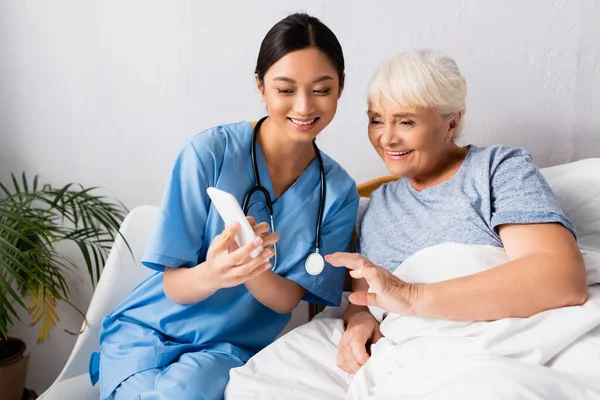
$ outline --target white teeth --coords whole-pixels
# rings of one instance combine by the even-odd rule
[[[409,151],[399,152],[389,152],[388,150],[388,154],[392,155],[393,156],[400,156],[405,155],[411,152],[413,150],[407,150]]]
[[[316,118],[313,119],[308,121],[301,121],[291,118],[290,119],[294,124],[299,125],[309,125],[313,124],[316,120]]]

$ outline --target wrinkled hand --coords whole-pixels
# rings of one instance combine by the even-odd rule
[[[367,352],[367,345],[374,344],[383,337],[379,329],[379,324],[370,313],[363,311],[352,316],[338,346],[337,364],[339,368],[351,374],[355,374],[368,360],[371,356]]]
[[[272,264],[268,260],[275,254],[271,247],[278,241],[279,237],[277,233],[268,234],[269,226],[265,223],[256,224],[254,218],[247,217],[257,236],[254,241],[242,247],[238,247],[235,237],[240,228],[239,224],[235,223],[225,228],[223,232],[215,237],[207,253],[207,279],[211,282],[211,286],[216,290],[241,284],[270,269]],[[263,252],[253,259],[250,257],[250,253],[262,244]]]
[[[355,292],[350,295],[349,300],[352,304],[367,306],[375,306],[390,312],[406,315],[415,315],[420,300],[422,296],[422,285],[411,284],[403,281],[385,269],[372,263],[365,257],[356,253],[336,253],[325,257],[330,264],[337,267],[345,267],[351,270],[350,274],[353,278],[358,279],[364,278],[369,286],[369,292]]]

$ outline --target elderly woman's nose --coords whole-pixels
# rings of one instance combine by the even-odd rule
[[[383,131],[380,138],[380,143],[382,147],[388,147],[393,144],[397,143],[399,140],[396,136],[393,127],[392,127],[388,125],[383,128]]]

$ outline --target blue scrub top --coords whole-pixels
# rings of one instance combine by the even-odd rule
[[[101,352],[92,356],[90,371],[93,381],[100,379],[101,398],[108,397],[117,386],[130,375],[147,369],[165,366],[177,360],[182,353],[209,350],[225,352],[244,362],[275,339],[290,319],[291,314],[278,314],[257,301],[243,285],[219,290],[204,300],[194,304],[182,305],[171,302],[163,291],[163,267],[193,267],[205,260],[207,251],[214,237],[222,232],[224,223],[206,193],[206,187],[213,186],[233,194],[242,205],[246,193],[255,185],[250,154],[253,128],[246,122],[215,127],[196,135],[186,142],[175,163],[162,203],[157,225],[142,260],[143,264],[157,271],[140,284],[103,322],[100,337]],[[346,270],[327,265],[321,275],[313,276],[304,271],[305,258],[313,252],[320,199],[320,169],[316,157],[291,187],[276,200],[263,154],[257,143],[257,160],[261,184],[267,188],[273,201],[274,226],[280,237],[277,247],[277,262],[274,272],[297,283],[307,290],[303,300],[328,305],[339,305]],[[348,250],[357,212],[359,198],[355,183],[343,168],[322,152],[326,183],[324,215],[321,233],[321,255]],[[260,199],[253,197],[249,214],[264,222],[266,210]]]

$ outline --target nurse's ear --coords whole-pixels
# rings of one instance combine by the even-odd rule
[[[340,82],[338,96],[338,101],[341,97],[342,93],[344,89],[345,74],[345,72],[340,80]]]
[[[256,88],[263,102],[266,102],[264,96],[264,82],[260,80],[258,74],[255,74],[255,80]]]

